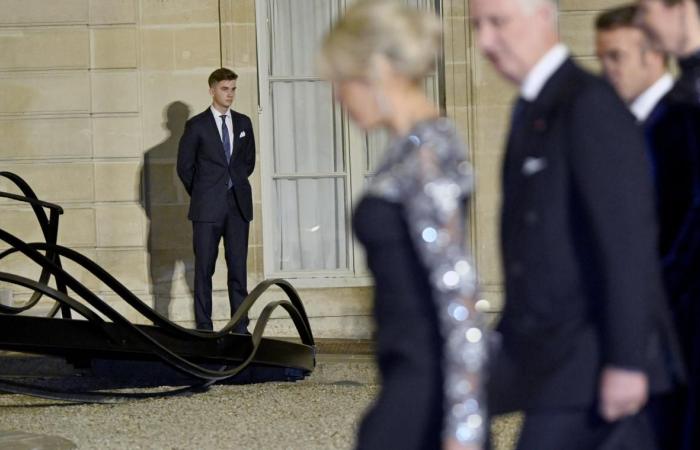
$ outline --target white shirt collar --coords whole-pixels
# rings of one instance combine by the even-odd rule
[[[629,106],[631,111],[637,119],[638,121],[642,122],[646,120],[663,96],[669,92],[673,86],[674,82],[673,78],[670,73],[666,73],[661,77],[634,100]]]
[[[220,120],[223,114],[214,108],[213,104],[211,107],[210,105],[210,111],[211,111],[215,118]],[[226,111],[225,115],[230,118],[231,116],[231,112],[230,108]]]
[[[550,49],[538,62],[530,71],[525,78],[520,88],[520,94],[522,98],[528,101],[534,101],[539,95],[545,84],[551,77],[561,66],[569,56],[569,51],[564,44],[559,43]]]

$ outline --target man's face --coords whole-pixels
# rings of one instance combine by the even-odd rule
[[[683,50],[685,35],[684,37],[683,16],[685,11],[681,4],[669,6],[665,5],[661,0],[639,0],[637,20],[640,26],[645,30],[655,46],[664,51],[678,56]]]
[[[551,20],[552,10],[545,5],[536,6],[533,11],[526,10],[519,0],[471,0],[471,22],[476,32],[478,45],[484,55],[504,77],[517,84],[521,83],[543,54],[549,48],[543,48],[542,38],[541,34],[552,27]]]
[[[225,109],[230,108],[235,98],[236,84],[236,80],[224,80],[218,82],[211,87],[210,88],[210,93],[212,97],[213,106]]]
[[[652,51],[647,48],[647,43],[643,33],[640,29],[631,27],[620,27],[612,30],[598,31],[596,38],[596,47],[597,55],[602,65],[604,75],[624,100],[629,103],[651,86],[656,77],[649,73],[652,69],[649,65],[650,60],[648,52]]]

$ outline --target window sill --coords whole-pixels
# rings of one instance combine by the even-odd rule
[[[267,278],[281,278],[287,280],[297,289],[313,289],[336,288],[352,288],[369,287],[373,286],[373,280],[371,276],[358,276],[354,277],[350,276],[321,276],[290,274],[276,273],[278,274],[268,274]]]

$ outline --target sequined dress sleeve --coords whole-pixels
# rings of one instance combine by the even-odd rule
[[[433,299],[437,308],[444,345],[443,354],[445,414],[444,423],[444,438],[453,438],[463,444],[481,444],[485,439],[486,421],[482,382],[486,358],[486,332],[485,321],[476,308],[477,280],[472,260],[466,246],[466,206],[472,190],[473,178],[471,169],[464,157],[465,147],[450,122],[443,119],[418,124],[406,137],[397,140],[388,148],[382,164],[368,187],[368,195],[374,195],[402,205],[405,212],[411,238],[429,275]]]

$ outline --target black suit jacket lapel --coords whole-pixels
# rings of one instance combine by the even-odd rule
[[[523,173],[524,166],[528,158],[543,158],[547,149],[543,146],[544,135],[553,124],[555,115],[563,104],[569,97],[566,91],[575,66],[571,60],[567,59],[554,73],[546,83],[537,98],[527,106],[518,125],[518,129],[514,129],[509,137],[503,176],[505,181],[503,186],[505,201],[508,205],[503,212],[503,223],[509,223],[511,217],[516,217],[520,214],[519,207],[526,207],[520,199],[528,192],[522,187],[528,181],[528,177]]]
[[[568,92],[573,84],[571,79],[576,77],[576,71],[579,70],[570,58],[567,58],[560,67],[556,70],[545,84],[537,98],[534,102],[536,114],[535,120],[543,118],[543,114],[550,116],[564,102],[568,101],[571,97]],[[534,120],[531,125],[538,125]]]
[[[504,196],[503,201],[504,207],[502,213],[503,215],[502,220],[504,224],[510,222],[508,219],[515,205],[514,198],[518,194],[516,189],[520,157],[521,152],[525,151],[524,147],[527,141],[525,130],[529,121],[530,104],[522,111],[519,120],[511,119],[511,128],[508,135],[504,159],[502,177],[503,183],[502,187]],[[514,105],[514,108],[518,106]]]
[[[240,137],[241,127],[240,120],[236,116],[232,110],[231,112],[232,121],[233,127],[233,147],[231,161],[233,161],[234,157],[239,154],[241,138]]]
[[[226,164],[226,159],[225,150],[223,146],[223,143],[219,129],[218,129],[216,121],[210,109],[207,109],[204,113],[206,117],[208,117],[207,121],[208,123],[208,133],[213,140],[212,142],[218,143],[218,146],[214,148],[216,148],[216,152],[218,153],[223,164]]]

